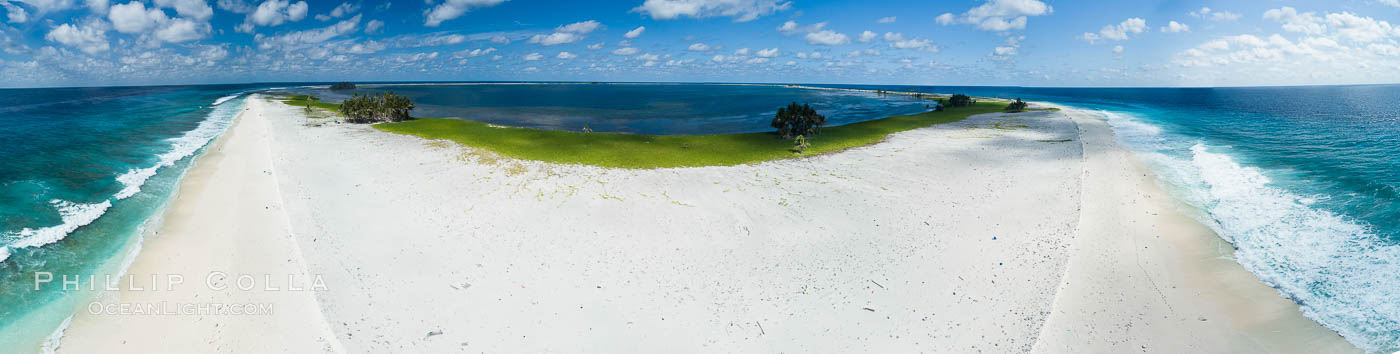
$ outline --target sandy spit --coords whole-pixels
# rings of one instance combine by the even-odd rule
[[[1089,113],[1074,111],[979,115],[964,121],[896,134],[883,143],[830,155],[741,166],[645,170],[622,170],[499,159],[470,148],[307,118],[295,108],[253,97],[233,128],[191,170],[161,229],[149,237],[130,274],[192,273],[184,291],[124,291],[104,301],[210,301],[276,303],[278,312],[265,316],[76,316],[60,349],[69,352],[938,352],[1344,352],[1356,350],[1332,332],[1303,317],[1295,306],[1229,259],[1230,247],[1183,213],[1138,160],[1114,144],[1110,127]],[[324,279],[324,291],[204,291],[202,274],[212,270]]]

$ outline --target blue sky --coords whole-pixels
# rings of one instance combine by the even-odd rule
[[[695,0],[543,1],[521,0],[293,0],[0,0],[0,87],[124,85],[290,81],[491,80],[792,82],[946,85],[1105,86],[1213,86],[1396,83],[1400,77],[1400,23],[1400,0],[1274,1],[1071,1],[995,0],[941,1]]]

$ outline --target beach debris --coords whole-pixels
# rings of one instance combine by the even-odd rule
[[[863,307],[864,310],[872,312],[875,312],[876,310],[872,308],[868,307]]]
[[[761,322],[755,321],[756,324],[760,330],[760,335],[766,335],[766,333],[763,328],[761,324]]]
[[[425,339],[435,336],[442,335],[443,331],[439,329],[439,330],[432,331],[428,332],[424,338]]]
[[[883,289],[886,289],[883,285],[873,280],[868,280],[872,283],[873,283]]]

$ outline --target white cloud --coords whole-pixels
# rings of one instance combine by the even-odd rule
[[[869,30],[865,31],[859,36],[858,41],[863,43],[867,43],[879,36],[879,35]]]
[[[620,48],[612,51],[613,54],[618,55],[628,56],[629,55],[633,55],[639,52],[638,48],[630,47],[626,47],[624,48]]]
[[[890,47],[894,48],[903,49],[920,49],[929,47],[933,44],[931,40],[914,38],[916,39],[900,40],[890,43]]]
[[[378,32],[384,27],[385,23],[379,20],[371,20],[366,24],[365,29],[365,34],[373,34]]]
[[[491,48],[481,49],[480,48],[476,49],[464,50],[453,53],[453,57],[460,58],[465,58],[476,57],[489,54],[496,51],[496,48],[492,47]]]
[[[945,13],[936,17],[935,20],[936,23],[942,25],[950,25],[956,23],[956,17],[951,13]]]
[[[75,6],[75,2],[72,0],[19,0],[18,2],[27,4],[35,8],[36,13],[43,14],[50,13],[71,8]]]
[[[559,26],[554,30],[557,32],[564,32],[582,34],[587,34],[604,27],[598,21],[592,20],[584,21]]]
[[[603,27],[598,21],[590,20],[558,26],[555,30],[555,32],[547,35],[541,34],[532,36],[528,41],[528,43],[538,44],[548,46],[578,42],[586,38],[583,35],[597,30]]]
[[[556,55],[556,58],[561,59],[566,59],[564,60],[577,58],[577,55],[566,51],[565,52],[561,52]]]
[[[629,39],[638,37],[646,30],[646,26],[640,26],[635,29],[625,33],[624,37]]]
[[[203,38],[206,34],[210,32],[210,24],[203,22],[197,22],[182,18],[176,18],[163,27],[157,30],[153,34],[156,39],[166,42],[176,43],[189,41]]]
[[[805,37],[809,44],[820,45],[841,45],[849,43],[849,38],[845,34],[841,34],[830,30],[823,30],[823,31],[808,33]]]
[[[259,49],[268,50],[280,50],[303,49],[326,41],[335,38],[353,33],[360,29],[358,25],[361,19],[361,15],[357,15],[329,26],[310,30],[296,31],[277,36],[260,36],[254,37]]]
[[[1013,56],[1018,54],[1018,47],[1000,46],[994,48],[993,55],[1001,57],[1006,57]]]
[[[712,57],[712,61],[717,62],[722,62],[725,60],[725,56],[721,55],[716,55]]]
[[[45,39],[78,49],[83,52],[92,55],[109,50],[110,46],[105,36],[105,30],[100,22],[95,21],[86,23],[80,26],[69,24],[63,24],[46,34]]]
[[[1012,36],[1007,38],[1002,44],[1003,45],[995,47],[993,51],[990,55],[992,59],[1004,61],[1011,59],[1011,57],[1018,55],[1021,43],[1025,38],[1025,36]]]
[[[746,63],[751,64],[761,64],[769,62],[771,60],[768,58],[754,58],[747,60]]]
[[[442,22],[459,17],[472,9],[491,7],[499,4],[507,0],[446,0],[426,12],[424,26],[431,27],[438,27]]]
[[[655,20],[669,20],[684,17],[700,18],[713,17],[733,17],[735,22],[748,22],[763,16],[768,15],[791,8],[792,2],[784,0],[646,0],[642,5],[632,9],[631,12],[643,13]]]
[[[91,11],[96,14],[101,15],[105,15],[108,10],[110,2],[109,0],[86,0],[84,4]]]
[[[1168,25],[1160,28],[1161,32],[1173,33],[1182,32],[1189,32],[1190,30],[1189,26],[1175,21],[1170,21]]]
[[[1242,16],[1228,11],[1215,11],[1207,7],[1203,7],[1199,10],[1191,12],[1188,14],[1194,17],[1216,21],[1230,21],[1238,19]]]
[[[547,35],[536,35],[531,37],[527,42],[547,46],[571,43],[576,42],[583,39],[583,36],[574,33],[566,32],[557,32]]]
[[[1113,53],[1120,54],[1124,52],[1124,47],[1121,45],[1117,45],[1112,49]]]
[[[115,30],[121,33],[132,34],[142,33],[153,29],[169,20],[165,13],[160,10],[155,8],[147,9],[142,2],[134,1],[129,3],[115,5],[110,8],[108,18]]]
[[[1376,20],[1370,17],[1361,17],[1348,12],[1330,13],[1325,16],[1327,27],[1334,33],[1337,38],[1347,40],[1364,43],[1380,41],[1393,37],[1400,37],[1400,29],[1393,26],[1386,21]]]
[[[533,61],[540,60],[543,56],[539,53],[532,53],[525,55],[523,58],[524,61]]]
[[[955,16],[951,13],[946,13],[935,18],[936,23],[943,25],[950,25],[956,23],[973,24],[978,28],[986,31],[1001,32],[1024,29],[1027,23],[1027,17],[1039,16],[1053,13],[1052,7],[1038,0],[989,0],[979,6],[975,7],[960,15]]]
[[[1097,33],[1084,33],[1081,38],[1092,43],[1102,39],[1119,41],[1128,39],[1130,34],[1138,34],[1144,32],[1148,27],[1144,19],[1138,18],[1129,18],[1116,25],[1106,25]]]
[[[740,49],[735,51],[733,55],[740,56],[746,56],[750,53],[750,49],[748,48],[742,48]]]
[[[768,58],[775,57],[779,54],[779,48],[770,48],[768,49],[758,50],[755,55],[759,57],[764,57]]]
[[[895,23],[896,21],[896,17],[894,16],[890,16],[888,17],[883,17],[877,20],[876,22],[882,24]]]
[[[790,35],[799,33],[814,32],[822,30],[829,22],[821,22],[806,26],[802,26],[794,21],[790,20],[783,23],[783,24],[776,28],[779,32],[785,35]]]
[[[164,8],[173,8],[179,16],[192,19],[203,22],[209,20],[213,14],[213,9],[203,0],[155,0],[154,3],[157,7]]]
[[[316,15],[315,18],[320,21],[328,21],[334,19],[343,17],[359,10],[359,5],[347,3],[342,3],[326,14]]]
[[[337,51],[342,53],[357,54],[372,54],[387,49],[386,45],[375,41],[372,40],[361,43],[355,43],[347,47],[343,47],[337,48]]]
[[[248,33],[253,33],[255,26],[278,26],[287,22],[295,22],[305,18],[308,8],[306,1],[299,1],[291,4],[290,0],[267,0],[262,3],[246,17],[244,23],[235,28],[237,31]]]
[[[698,43],[691,44],[686,50],[699,52],[708,51],[712,49],[712,48],[704,43]]]
[[[1273,9],[1266,11],[1263,18],[1273,20],[1282,23],[1282,27],[1285,31],[1302,33],[1307,34],[1319,34],[1325,32],[1326,28],[1323,18],[1316,16],[1314,12],[1298,13],[1294,8],[1286,6],[1278,9]]]
[[[247,14],[254,11],[255,7],[243,0],[217,0],[216,3],[218,8],[238,14]],[[95,0],[99,2],[103,0]]]
[[[660,59],[659,55],[647,53],[649,54],[645,54],[635,57],[639,60],[648,61],[655,61]]]
[[[25,9],[19,6],[6,1],[0,1],[0,6],[4,7],[7,13],[7,18],[9,23],[24,23],[28,21],[28,15]]]
[[[602,43],[594,43],[596,44],[589,45],[588,44],[587,49],[592,50],[596,50],[600,49],[605,45]]]

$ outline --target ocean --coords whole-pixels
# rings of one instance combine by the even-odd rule
[[[889,90],[959,93],[1050,102],[1097,112],[1108,120],[1120,144],[1139,155],[1158,174],[1159,184],[1192,209],[1186,211],[1236,247],[1235,259],[1260,279],[1301,305],[1302,312],[1369,353],[1391,353],[1400,350],[1400,157],[1400,110],[1389,104],[1400,95],[1400,85],[1237,88],[1114,88],[918,87],[880,87]]]
[[[165,86],[147,87],[24,89],[0,89],[0,160],[6,165],[0,169],[0,266],[0,348],[25,348],[45,340],[92,294],[84,291],[64,292],[53,286],[34,292],[34,272],[50,272],[57,277],[66,274],[115,274],[121,272],[139,249],[139,234],[145,224],[154,222],[195,154],[227,128],[241,107],[245,86]]]
[[[1388,101],[1400,95],[1400,85],[1251,88],[1061,88],[817,85],[834,87],[978,95],[1050,102],[1095,112],[1109,121],[1120,143],[1137,154],[1155,170],[1163,187],[1191,208],[1186,211],[1236,246],[1237,262],[1299,304],[1305,315],[1334,330],[1368,353],[1400,351],[1400,158],[1400,113]],[[229,125],[247,92],[268,89],[273,85],[242,85],[0,90],[0,187],[0,314],[0,346],[43,341],[91,294],[29,291],[35,270],[64,274],[118,273],[140,246],[139,231],[154,222],[194,156]],[[657,134],[691,134],[765,131],[775,109],[790,102],[810,102],[835,125],[922,111],[927,103],[900,96],[758,86],[683,84],[474,85],[363,86],[358,93],[393,90],[416,100],[419,117],[457,117],[504,125],[539,128]],[[300,87],[276,91],[314,94],[328,101],[342,100],[347,93]]]

